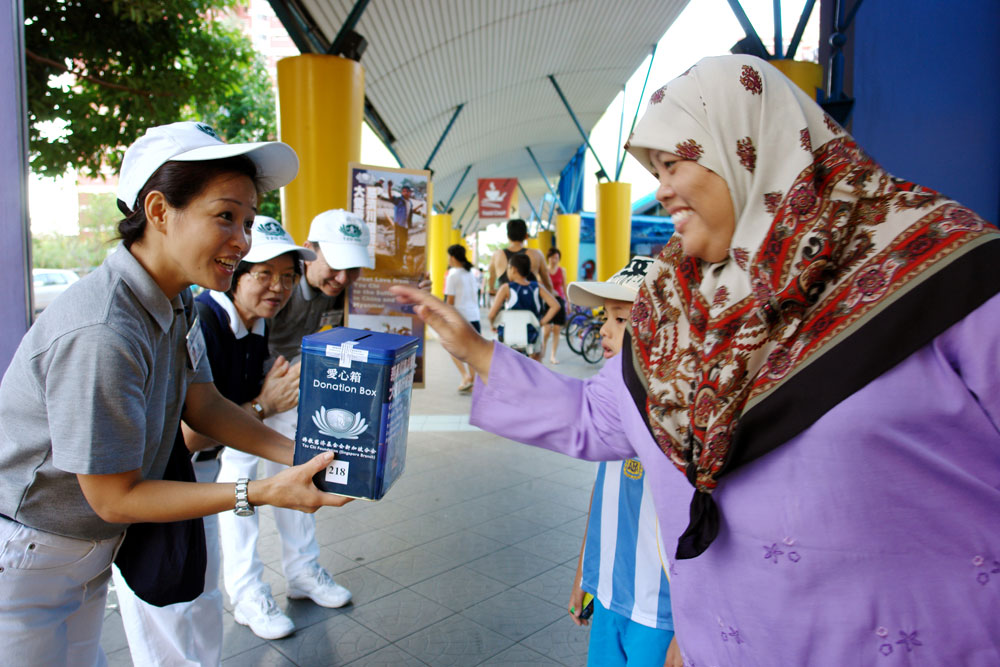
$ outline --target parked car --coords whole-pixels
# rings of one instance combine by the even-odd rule
[[[34,310],[36,314],[40,312],[73,283],[79,280],[79,275],[72,270],[37,268],[32,270],[34,302]]]

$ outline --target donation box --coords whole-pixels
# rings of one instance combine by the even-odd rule
[[[315,485],[324,491],[352,497],[376,500],[382,498],[404,469],[411,396],[419,338],[340,327],[304,337],[302,341],[300,388],[294,462],[300,464],[325,451],[333,451],[337,455],[328,468],[314,476]]]

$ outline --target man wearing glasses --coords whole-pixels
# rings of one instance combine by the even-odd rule
[[[342,210],[330,210],[319,214],[312,220],[305,248],[314,259],[304,261],[303,278],[293,285],[288,303],[268,323],[268,345],[272,361],[282,357],[292,362],[291,372],[297,377],[302,337],[323,329],[343,325],[348,286],[356,280],[363,268],[374,268],[374,259],[369,253],[370,233],[366,224],[358,215]],[[264,639],[274,639],[286,636],[294,631],[294,623],[275,603],[268,584],[263,581],[264,567],[256,548],[259,529],[256,517],[238,517],[229,512],[219,514],[225,588],[233,604],[236,620]],[[316,540],[314,515],[288,510],[278,510],[273,513],[282,543],[282,564],[289,598],[307,598],[324,607],[341,607],[351,599],[350,591],[338,584],[318,562],[320,550]],[[258,459],[229,449],[223,452],[218,482],[257,477]],[[275,415],[263,415],[265,424],[294,440],[298,408],[293,408]],[[263,477],[273,475],[284,466],[260,459]]]

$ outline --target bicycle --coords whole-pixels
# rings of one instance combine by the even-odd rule
[[[576,312],[567,323],[566,332],[567,343],[571,350],[580,355],[589,363],[595,364],[603,358],[603,347],[601,341],[600,330],[604,322],[604,317],[599,315],[591,315],[588,309],[575,308]]]
[[[583,329],[590,321],[593,317],[591,309],[573,305],[572,308],[572,314],[567,318],[567,322],[564,326],[564,335],[568,345],[573,352],[580,354],[581,350],[580,343]]]
[[[604,322],[603,318],[595,317],[585,326],[580,338],[581,346],[580,355],[589,363],[594,364],[603,359],[603,348],[600,331]]]

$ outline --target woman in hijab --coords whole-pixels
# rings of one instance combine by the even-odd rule
[[[634,306],[626,352],[587,381],[560,376],[474,337],[448,309],[411,289],[392,288],[437,330],[451,353],[470,362],[481,378],[473,394],[471,423],[501,435],[585,459],[608,460],[638,455],[651,481],[672,594],[674,616],[685,665],[1000,664],[1000,511],[1000,338],[994,331],[1000,316],[1000,234],[973,212],[927,188],[892,178],[807,96],[764,61],[739,55],[705,59],[654,94],[626,148],[659,178],[658,198],[673,218],[678,232],[649,272]],[[524,419],[504,423],[497,403],[517,406]]]

